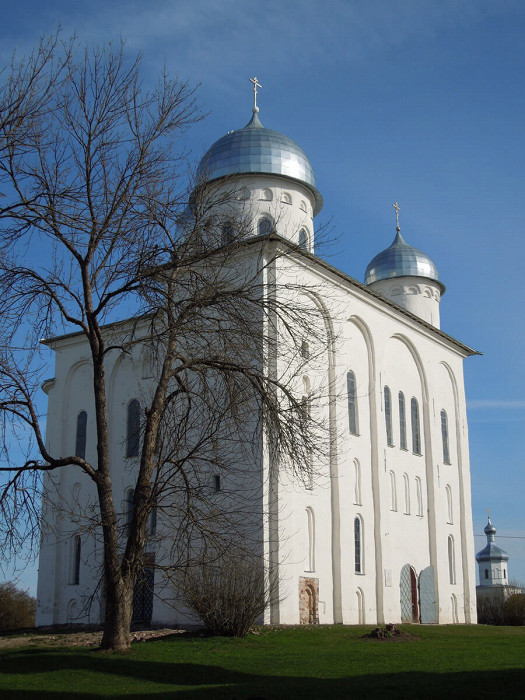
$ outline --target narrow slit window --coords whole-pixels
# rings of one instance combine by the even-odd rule
[[[413,397],[411,400],[411,416],[412,438],[412,450],[414,454],[421,455],[421,437],[420,430],[419,409],[417,400]]]
[[[86,448],[87,430],[87,415],[86,411],[82,411],[77,415],[76,437],[75,456],[85,459]]]
[[[81,551],[81,537],[78,535],[74,537],[73,544],[73,556],[71,576],[71,585],[79,585],[80,577]]]
[[[421,479],[418,477],[416,477],[416,487],[417,509],[417,516],[422,517],[423,515],[423,505],[422,488]]]
[[[138,399],[134,399],[128,404],[127,421],[126,457],[137,457],[139,452],[140,428],[140,405]]]
[[[446,493],[447,503],[447,507],[448,523],[453,525],[453,510],[452,493],[450,485],[447,484],[445,489]]]
[[[307,571],[311,572],[315,571],[315,521],[313,509],[309,507],[306,509],[307,521],[307,538],[308,536],[307,563],[308,567]]]
[[[393,439],[392,420],[392,413],[391,392],[389,387],[385,385],[384,392],[385,420],[386,426],[387,443],[390,447],[394,445]]]
[[[356,380],[354,372],[350,370],[347,374],[348,411],[349,421],[349,430],[352,435],[358,435],[358,416],[357,397]]]
[[[354,536],[355,558],[355,573],[363,573],[363,563],[362,556],[363,550],[362,533],[362,529],[360,517],[356,517],[354,521]]]
[[[392,471],[390,471],[390,475],[391,497],[391,511],[397,511],[397,497],[396,482],[395,473]]]
[[[405,498],[404,511],[405,514],[409,515],[411,511],[410,505],[410,484],[408,474],[405,473],[403,477],[404,485],[404,494]]]
[[[442,437],[443,459],[444,464],[450,464],[449,440],[448,429],[448,419],[447,414],[445,410],[441,410],[441,431]]]
[[[304,250],[307,250],[308,246],[308,235],[306,230],[307,229],[301,228],[299,232],[299,247]]]
[[[232,243],[234,239],[234,230],[231,222],[225,222],[222,227],[221,234],[221,241],[223,245],[227,245]]]
[[[454,539],[451,534],[448,538],[448,548],[449,568],[449,572],[450,584],[456,584],[455,558],[454,543]]]
[[[354,463],[354,504],[361,505],[361,470],[359,461],[355,458]]]
[[[405,398],[403,392],[399,392],[398,398],[399,408],[399,418],[400,440],[400,448],[406,451],[407,447],[406,424],[406,417]]]

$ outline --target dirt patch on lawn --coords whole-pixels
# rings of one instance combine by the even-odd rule
[[[89,630],[81,629],[66,629],[61,628],[43,632],[38,630],[19,633],[14,632],[0,636],[0,649],[19,647],[74,647],[79,646],[96,647],[100,646],[102,635],[102,629]],[[139,629],[131,632],[131,642],[144,642],[176,634],[184,634],[186,630],[167,628],[160,629]]]
[[[382,642],[392,642],[396,643],[414,641],[420,641],[420,637],[411,633],[402,630],[396,625],[392,624],[388,624],[383,627],[377,627],[370,632],[362,636],[361,639],[366,640],[370,640]]]

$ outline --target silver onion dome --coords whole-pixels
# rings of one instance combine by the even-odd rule
[[[407,276],[428,278],[435,281],[440,285],[442,294],[446,288],[439,279],[437,268],[431,259],[423,252],[407,244],[401,235],[399,227],[396,236],[392,244],[373,258],[367,267],[365,275],[365,286],[381,280]]]
[[[481,551],[476,554],[476,559],[478,562],[495,560],[496,561],[506,561],[510,558],[507,553],[495,544],[495,537],[496,529],[492,523],[489,515],[487,526],[486,524],[484,531],[487,537],[487,545]]]
[[[201,160],[197,173],[198,177],[209,181],[232,175],[245,174],[273,174],[283,176],[300,182],[310,190],[315,197],[314,216],[320,211],[323,205],[322,197],[316,187],[313,169],[304,151],[291,139],[276,131],[264,128],[258,117],[258,108],[254,106],[252,120],[243,128],[229,133],[214,143]]]

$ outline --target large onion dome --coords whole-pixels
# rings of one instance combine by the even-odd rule
[[[258,117],[258,107],[253,107],[253,115],[250,121],[244,128],[230,132],[214,143],[201,160],[197,175],[209,181],[232,175],[251,174],[276,174],[299,182],[309,189],[315,198],[314,215],[320,212],[323,205],[322,197],[316,187],[313,169],[308,158],[302,149],[291,139],[276,131],[264,128]]]
[[[440,280],[436,266],[430,258],[423,252],[407,244],[401,235],[399,227],[393,243],[387,248],[374,257],[367,267],[365,275],[365,286],[378,281],[400,277],[420,277],[433,280],[440,285],[442,294],[446,289]]]

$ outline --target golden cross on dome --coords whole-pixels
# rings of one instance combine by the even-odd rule
[[[396,211],[396,230],[400,231],[399,222],[399,214],[400,208],[397,202],[392,205],[393,207]]]
[[[258,81],[257,77],[249,78],[249,80],[253,83],[254,97],[254,108],[257,108],[257,87],[262,88],[262,86]]]

